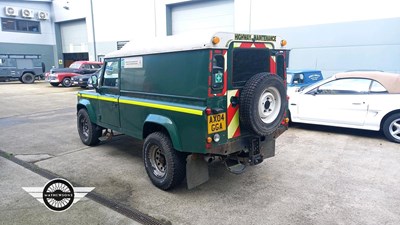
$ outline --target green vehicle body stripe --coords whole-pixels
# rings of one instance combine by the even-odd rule
[[[189,114],[200,116],[204,115],[203,114],[203,110],[201,109],[190,108],[178,106],[161,104],[149,102],[135,100],[125,99],[119,99],[119,103],[128,104],[146,107],[161,109]],[[113,102],[118,102],[118,98],[108,97],[96,95],[86,94],[81,93],[83,94],[77,94],[81,97],[84,98],[88,98],[106,101]]]

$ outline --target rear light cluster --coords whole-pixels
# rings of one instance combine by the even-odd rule
[[[283,119],[281,123],[283,125],[288,125],[289,121],[289,117],[288,119],[287,117]]]

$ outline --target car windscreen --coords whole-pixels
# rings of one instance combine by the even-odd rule
[[[69,67],[69,68],[78,69],[80,68],[81,64],[82,63],[73,62],[75,63],[72,63]]]

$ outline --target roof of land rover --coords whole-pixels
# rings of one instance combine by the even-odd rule
[[[222,32],[214,33],[209,33],[190,33],[179,35],[167,36],[152,38],[132,40],[125,45],[122,49],[112,52],[106,55],[106,58],[110,58],[127,56],[142,55],[171,52],[192,50],[199,49],[211,48],[226,49],[229,47],[229,43],[235,39],[235,33]],[[215,35],[220,38],[220,42],[215,45],[212,43],[212,39]],[[274,41],[268,41],[276,46],[282,39],[277,36],[273,36],[277,39]]]

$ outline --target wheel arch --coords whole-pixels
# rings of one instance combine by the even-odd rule
[[[174,149],[181,151],[182,149],[181,143],[175,123],[169,118],[164,116],[153,114],[149,114],[151,115],[148,115],[144,123],[143,127],[142,138],[144,139],[150,134],[154,132],[160,131],[166,133],[164,134],[168,135],[172,143]]]
[[[89,117],[92,123],[97,123],[96,115],[92,105],[91,104],[89,100],[85,99],[80,99],[77,105],[77,112],[82,109],[86,109],[89,115]]]
[[[400,109],[396,109],[396,110],[391,111],[385,115],[382,119],[380,123],[380,130],[384,129],[383,128],[383,126],[387,118],[394,114],[399,113],[400,113]]]
[[[30,73],[34,76],[37,76],[35,72],[32,70],[26,70],[21,73],[21,78],[24,74],[28,73]]]

